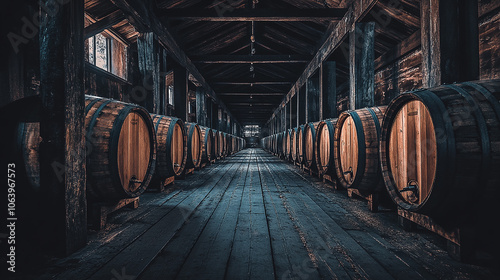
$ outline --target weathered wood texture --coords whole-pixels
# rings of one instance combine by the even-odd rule
[[[40,82],[43,86],[40,92],[42,107],[40,123],[40,135],[43,139],[40,145],[40,182],[43,195],[39,198],[46,202],[44,210],[47,223],[40,234],[46,236],[46,243],[47,249],[58,254],[69,254],[84,246],[87,238],[86,225],[86,198],[85,187],[86,183],[85,154],[85,130],[84,121],[85,117],[84,106],[84,45],[83,34],[84,22],[83,18],[84,6],[83,0],[71,2],[59,7],[59,12],[52,16],[43,13],[39,32],[40,44]],[[54,169],[54,164],[59,164],[59,169]]]
[[[144,279],[161,278],[170,279],[284,279],[297,278],[322,279],[397,279],[403,277],[410,279],[440,279],[459,274],[465,278],[495,278],[495,270],[473,265],[465,265],[451,259],[443,249],[442,241],[425,232],[406,232],[399,228],[393,212],[384,212],[374,215],[363,209],[360,201],[348,199],[344,193],[334,192],[315,178],[303,174],[299,169],[280,161],[262,150],[248,149],[218,164],[210,166],[178,183],[167,193],[156,194],[147,193],[141,197],[141,207],[133,211],[125,209],[109,216],[107,229],[100,235],[93,234],[88,246],[69,258],[56,260],[42,269],[45,273],[40,279],[108,279],[122,275]]]
[[[422,52],[418,49],[400,58],[386,66],[378,69],[375,74],[375,105],[381,106],[382,105],[387,105],[395,97],[401,93],[412,90],[417,89],[422,87],[422,71],[421,67],[422,59]]]
[[[353,110],[361,108],[374,106],[374,52],[375,30],[375,22],[371,22],[367,23],[357,23],[353,25],[353,29],[349,34],[349,69],[350,73],[349,77],[350,85],[350,109]]]
[[[496,9],[491,9],[492,7],[497,1],[481,1],[481,3],[486,2],[485,4],[480,5],[480,9],[484,14],[479,20],[479,39],[480,79],[496,79],[500,78],[500,6],[497,5]]]
[[[443,1],[431,0],[425,0],[421,2],[421,32],[423,64],[422,62],[423,82],[423,87],[433,87],[445,83],[450,83],[464,81],[479,79],[478,9],[477,0],[471,1],[461,1],[447,0]],[[455,21],[458,24],[448,24]]]

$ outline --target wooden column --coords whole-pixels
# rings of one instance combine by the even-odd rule
[[[185,122],[188,120],[188,77],[186,69],[180,66],[174,66],[174,100],[175,116],[181,119]]]
[[[354,110],[355,109],[374,106],[374,46],[375,24],[373,21],[368,23],[356,23],[353,30],[349,33],[349,46],[350,82],[350,109]]]
[[[328,119],[337,117],[337,100],[336,77],[336,62],[332,61],[326,61],[322,63],[320,70],[320,120]]]
[[[219,130],[218,115],[218,105],[212,100],[210,100],[211,108],[211,128],[216,129],[214,130]]]
[[[139,36],[137,42],[139,67],[142,77],[144,86],[147,94],[143,104],[146,109],[151,112],[157,114],[161,113],[160,91],[161,87],[160,74],[160,49],[157,41],[153,33],[149,32],[150,33],[144,33]]]
[[[319,111],[320,111],[319,102],[319,96],[320,98],[319,89],[319,74],[314,74],[307,80],[306,85],[306,122],[315,122],[320,120]]]
[[[299,126],[306,123],[306,88],[307,87],[303,86],[298,89],[297,94],[298,98],[297,103],[297,126]]]
[[[206,114],[207,116],[206,107],[205,94],[203,88],[201,87],[197,87],[196,90],[196,120],[199,125],[206,126]]]
[[[291,127],[296,127],[297,125],[297,95],[294,95],[291,99],[290,103],[291,105]]]
[[[433,87],[438,86],[444,83],[449,83],[474,80],[479,78],[479,52],[478,17],[478,0],[421,0],[421,41],[423,61],[422,63],[423,81],[423,87]]]
[[[44,243],[42,246],[59,255],[67,255],[86,245],[87,235],[86,194],[86,169],[84,113],[84,42],[83,38],[84,20],[84,5],[83,0],[73,0],[59,7],[59,12],[52,15],[42,14],[43,18],[39,36],[40,40],[40,56],[42,112],[40,126],[40,134],[43,140],[40,145],[40,176],[41,194],[40,199],[43,203],[43,209],[32,209],[43,212],[43,228],[34,234],[43,236]]]

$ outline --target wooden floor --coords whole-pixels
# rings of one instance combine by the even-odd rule
[[[316,179],[304,174],[300,169],[284,162],[260,149],[248,149],[202,170],[182,181],[177,181],[168,193],[147,193],[142,196],[139,209],[123,209],[111,216],[107,228],[101,232],[91,234],[91,240],[85,248],[65,259],[55,260],[43,272],[41,279],[268,279],[493,279],[499,279],[497,272],[483,267],[459,263],[448,256],[444,240],[426,232],[405,232],[398,226],[395,212],[369,213],[364,202],[348,198],[345,192],[336,192]]]

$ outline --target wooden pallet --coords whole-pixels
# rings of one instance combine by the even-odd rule
[[[169,185],[175,182],[175,176],[173,176],[168,178],[167,178],[160,183],[160,185],[156,188],[152,187],[148,187],[146,191],[151,192],[163,192],[167,187]]]
[[[350,188],[347,189],[348,197],[352,198],[356,197],[361,198],[367,200],[368,204],[368,207],[371,212],[378,212],[378,210],[380,202],[380,196],[378,193],[366,194],[361,193],[358,189]]]
[[[115,203],[89,203],[88,214],[89,226],[97,230],[101,230],[105,227],[108,215],[118,210],[127,206],[133,209],[137,209],[139,206],[139,197],[134,198],[122,199]]]
[[[447,240],[447,250],[449,255],[458,261],[469,262],[474,259],[475,250],[473,234],[474,235],[472,228],[463,228],[455,227],[445,228],[428,216],[421,214],[408,211],[398,207],[398,221],[402,228],[407,231],[416,231],[417,225],[437,234]]]
[[[343,189],[336,181],[332,176],[326,174],[322,174],[324,175],[321,175],[321,180],[322,178],[323,183],[326,183],[330,185],[336,190],[343,190]]]
[[[313,169],[308,167],[304,165],[302,167],[303,171],[307,173],[311,176],[318,175],[318,172],[314,170]]]

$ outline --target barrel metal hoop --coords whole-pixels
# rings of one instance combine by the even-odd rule
[[[157,121],[155,125],[155,132],[158,133],[158,128],[161,121],[164,117],[162,114]]]
[[[326,124],[329,131],[330,143],[330,156],[329,160],[328,167],[333,166],[333,167],[335,166],[334,159],[334,145],[335,141],[333,140],[334,138],[335,127],[333,124],[333,120],[331,121],[327,121]]]
[[[366,108],[371,115],[375,124],[377,135],[377,143],[380,140],[381,128],[379,120],[376,114],[373,110],[372,108]]]
[[[348,113],[352,118],[356,127],[356,130],[358,138],[358,157],[357,172],[355,180],[352,182],[351,187],[356,187],[361,179],[364,175],[366,164],[366,149],[365,136],[361,119],[359,115],[358,115],[356,111],[352,111]]]
[[[490,91],[489,91],[481,85],[476,83],[468,82],[462,83],[471,87],[472,87],[481,93],[490,103],[496,114],[498,119],[500,120],[500,102],[492,95]]]
[[[86,138],[87,144],[92,138],[93,130],[96,124],[97,120],[97,119],[100,115],[102,111],[112,100],[107,100],[102,103],[94,113],[87,129]],[[91,191],[92,192],[99,196],[104,196],[104,195],[100,189],[92,188]],[[88,179],[90,186],[94,186],[96,182],[93,181],[90,176]],[[88,164],[87,165],[87,170],[91,170],[92,169],[92,165]],[[87,163],[89,162],[91,154],[87,156]]]
[[[482,164],[480,179],[485,181],[487,178],[486,174],[489,174],[491,158],[491,148],[490,139],[486,122],[485,118],[480,109],[479,105],[473,97],[467,92],[463,89],[455,85],[446,85],[446,87],[453,89],[461,95],[469,103],[472,108],[473,112],[476,117],[476,122],[478,126],[481,140],[482,152]]]
[[[96,98],[90,102],[85,108],[85,115],[88,114],[88,113],[90,110],[95,104],[96,103],[101,100],[103,99]]]

